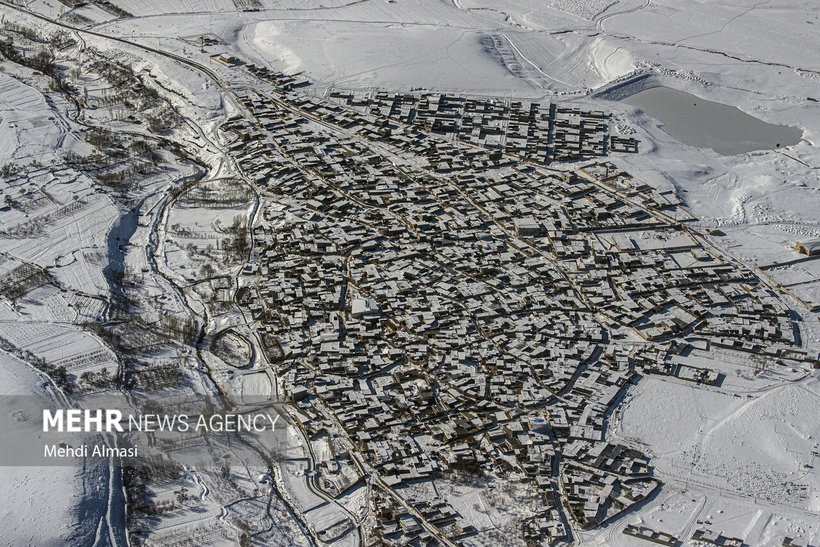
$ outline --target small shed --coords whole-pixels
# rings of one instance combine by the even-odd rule
[[[820,254],[820,240],[809,240],[811,241],[797,242],[795,244],[795,249],[800,253],[804,254],[808,256],[814,256]]]

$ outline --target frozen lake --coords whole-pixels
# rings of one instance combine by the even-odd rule
[[[626,98],[622,102],[639,107],[649,116],[663,123],[663,130],[685,144],[702,148],[710,148],[719,154],[728,156],[752,151],[773,149],[797,144],[803,135],[800,128],[770,124],[748,114],[733,106],[706,100],[691,94],[670,88],[660,86],[644,90]]]

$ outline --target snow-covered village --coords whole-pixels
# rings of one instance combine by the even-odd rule
[[[0,221],[0,543],[8,545],[151,546],[431,546],[820,546],[820,159],[818,151],[820,8],[808,0],[782,3],[650,0],[207,0],[0,0]]]

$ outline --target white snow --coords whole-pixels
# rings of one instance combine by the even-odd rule
[[[820,411],[820,378],[810,374],[801,381],[754,387],[747,392],[731,394],[682,382],[654,377],[643,378],[630,393],[612,430],[616,438],[637,444],[649,452],[658,477],[665,483],[668,494],[664,504],[687,505],[683,494],[671,495],[675,488],[684,488],[686,498],[698,498],[711,508],[712,520],[725,521],[720,515],[737,506],[742,513],[757,513],[766,517],[753,537],[745,525],[732,531],[753,544],[760,535],[777,538],[779,533],[770,528],[775,525],[806,526],[799,538],[810,543],[817,540],[820,527],[812,515],[820,511],[820,478],[813,468],[817,465],[820,427],[816,417]],[[658,511],[653,507],[646,514]]]
[[[26,545],[54,545],[63,544],[75,530],[75,526],[81,528],[94,527],[94,522],[76,522],[76,512],[83,500],[82,468],[74,465],[43,467],[1,465],[0,470],[0,527],[1,533],[0,544],[9,546]],[[24,395],[34,397],[41,402],[43,408],[55,409],[61,406],[62,400],[46,380],[23,362],[4,353],[0,353],[0,397],[11,395]],[[0,414],[0,425],[5,432],[15,427],[15,412]],[[3,408],[8,409],[7,402]]]
[[[456,29],[434,24],[337,22],[324,21],[266,21],[255,25],[244,38],[248,41],[241,44],[266,59],[277,69],[292,73],[303,70],[315,80],[347,88],[377,87],[407,91],[412,88],[469,89],[484,93],[501,93],[513,87],[526,92],[531,88],[524,82],[519,82],[494,60],[490,53],[484,51],[481,43],[482,33],[468,29]]]

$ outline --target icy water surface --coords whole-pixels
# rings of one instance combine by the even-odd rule
[[[661,122],[663,130],[685,144],[702,148],[709,148],[724,156],[734,155],[759,150],[768,150],[797,144],[803,135],[800,128],[770,124],[748,114],[735,107],[702,99],[691,94],[670,88],[660,86],[644,90],[626,98],[622,102],[639,107],[649,116]]]

